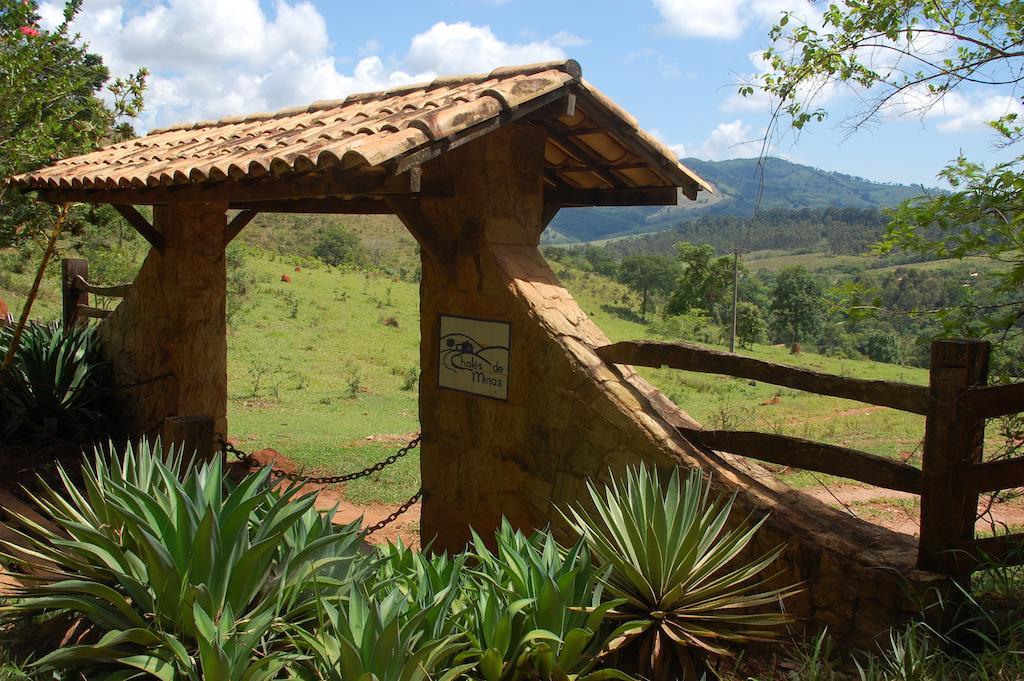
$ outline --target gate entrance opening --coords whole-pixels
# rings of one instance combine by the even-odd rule
[[[772,514],[756,541],[788,547],[778,560],[779,579],[808,587],[789,607],[827,627],[833,635],[862,644],[918,608],[910,592],[935,585],[935,577],[915,571],[913,547],[893,533],[864,524],[778,483],[754,464],[696,445],[680,432],[697,424],[627,366],[604,362],[595,351],[609,342],[561,285],[537,248],[541,233],[560,208],[569,206],[670,205],[711,188],[640,128],[633,118],[582,79],[579,65],[572,61],[497,69],[489,74],[455,77],[281,111],[170,128],[17,178],[15,182],[50,201],[113,203],[154,246],[125,300],[99,328],[121,382],[172,371],[173,380],[146,387],[126,409],[127,422],[140,434],[154,430],[170,414],[211,414],[226,431],[225,247],[257,212],[394,213],[421,246],[419,410],[423,434],[421,472],[424,494],[420,533],[438,549],[461,549],[473,527],[486,537],[503,516],[520,528],[561,527],[555,508],[583,497],[585,481],[639,462],[665,469],[683,465],[714,471],[714,485],[724,492],[738,491],[738,508]],[[130,206],[134,204],[154,205],[152,226]],[[241,211],[228,222],[228,209]]]

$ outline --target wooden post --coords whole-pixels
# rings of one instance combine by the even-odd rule
[[[77,288],[75,284],[76,275],[88,281],[88,261],[84,259],[63,259],[62,264],[62,315],[63,327],[67,329],[78,323],[85,323],[86,319],[78,317],[77,308],[79,304],[89,306],[89,297],[88,293]]]
[[[196,457],[203,462],[211,460],[214,454],[214,418],[205,416],[183,416],[167,417],[164,421],[162,440],[165,454],[169,452],[173,445],[175,452],[184,451],[183,459],[187,462],[191,462]]]
[[[984,423],[959,406],[958,401],[967,388],[986,384],[991,344],[978,340],[938,340],[932,342],[929,389],[930,407],[927,415],[922,464],[921,516],[918,565],[923,569],[951,574],[955,573],[955,557],[949,552],[960,543],[973,539],[978,501],[978,493],[957,495],[954,484],[960,465],[981,462],[983,446]]]

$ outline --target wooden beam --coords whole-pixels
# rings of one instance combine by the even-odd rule
[[[603,169],[608,165],[608,161],[602,158],[595,152],[590,151],[582,144],[571,138],[561,135],[556,127],[549,124],[545,124],[552,141],[570,155],[574,157],[581,163],[587,166],[590,171],[596,174],[609,184],[610,188],[622,188],[628,186],[626,182],[611,171]]]
[[[77,323],[86,321],[77,319],[77,308],[81,305],[88,306],[89,302],[88,292],[75,284],[77,280],[88,275],[88,261],[84,259],[69,259],[62,259],[62,323],[65,330],[71,329]]]
[[[265,201],[242,201],[229,203],[229,209],[252,210],[262,213],[321,214],[393,214],[392,210],[386,201],[382,199],[348,199],[327,198],[323,199],[300,199]]]
[[[292,177],[272,177],[149,187],[106,189],[38,189],[41,200],[52,202],[67,201],[119,205],[188,203],[205,203],[279,200],[288,199],[381,196],[396,194],[401,195],[416,194],[441,197],[452,195],[451,183],[443,180],[431,182],[421,181],[407,171],[393,176],[383,169],[330,171],[314,172]],[[412,191],[418,184],[419,192]]]
[[[547,227],[557,214],[561,207],[560,205],[552,203],[545,202],[542,210],[541,227],[541,231]]]
[[[159,252],[163,254],[164,248],[164,240],[163,235],[152,226],[149,221],[136,210],[133,205],[123,204],[114,204],[113,207],[149,244]],[[71,201],[77,200],[75,199],[64,199]]]
[[[87,281],[80,275],[76,275],[73,282],[76,289],[80,291],[97,295],[109,297],[125,297],[132,286],[131,284],[126,284],[111,286],[97,286],[92,284]]]
[[[576,95],[571,93],[532,112],[528,115],[524,117],[525,120],[534,121],[553,118],[570,117],[575,116],[576,102]]]
[[[1014,458],[1003,460],[991,461],[963,466],[954,476],[954,486],[958,494],[975,494],[1014,488],[1024,486],[1024,458]]]
[[[234,216],[230,222],[226,225],[224,237],[224,245],[226,246],[231,243],[246,226],[259,214],[259,210],[245,209]]]
[[[595,99],[580,91],[578,105],[589,118],[615,137],[618,142],[646,161],[662,175],[673,182],[678,182],[681,189],[688,197],[695,200],[698,193],[702,188],[660,152],[648,146],[636,138],[635,131],[629,130],[622,134],[625,123],[618,116],[607,111],[604,106]],[[623,140],[628,137],[629,143]]]
[[[955,566],[950,553],[960,543],[974,538],[979,498],[977,493],[957,494],[957,480],[964,465],[981,464],[984,441],[984,422],[974,418],[960,407],[959,400],[967,390],[986,383],[991,345],[987,341],[940,339],[932,341],[930,348],[929,379],[929,408],[925,425],[925,436],[921,459],[923,486],[921,499],[918,550],[918,568],[955,575]]]
[[[76,310],[77,316],[95,318],[100,319],[104,319],[112,314],[112,310],[98,308],[85,305],[77,305]]]
[[[967,391],[960,400],[962,406],[977,418],[991,418],[1018,413],[1024,410],[1024,383],[1009,384],[979,387],[973,388]]]
[[[577,189],[559,188],[545,190],[545,203],[556,203],[564,207],[605,206],[678,205],[678,189],[674,187],[648,187],[646,188],[597,189]]]
[[[605,362],[658,368],[665,367],[708,373],[715,373],[762,381],[771,384],[883,406],[919,414],[928,414],[929,403],[927,387],[890,381],[877,381],[842,377],[750,358],[685,343],[667,343],[647,341],[626,341],[598,348],[596,352]]]
[[[921,472],[912,466],[856,450],[792,437],[748,431],[709,431],[682,427],[677,428],[687,439],[710,449],[727,452],[758,460],[851,479],[879,487],[913,493],[921,493]]]
[[[418,242],[423,251],[440,267],[451,280],[455,280],[455,256],[454,249],[440,237],[440,232],[423,211],[418,201],[399,197],[388,197],[387,201],[395,214],[402,222]]]

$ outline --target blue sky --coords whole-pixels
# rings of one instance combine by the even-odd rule
[[[468,0],[353,2],[346,0],[87,0],[75,27],[117,74],[145,65],[153,74],[140,129],[178,122],[277,108],[451,74],[485,71],[499,65],[572,57],[582,64],[584,77],[636,116],[643,125],[684,156],[717,159],[757,156],[768,115],[767,102],[736,97],[736,84],[756,72],[756,55],[764,46],[770,25],[787,8],[814,22],[818,9],[802,0],[606,0],[602,1]],[[929,116],[890,116],[850,137],[843,123],[859,103],[857,94],[837,89],[826,92],[832,119],[794,139],[789,135],[772,152],[802,163],[882,181],[936,184],[935,173],[961,150],[982,161],[998,158],[984,120],[1020,106],[1007,92],[980,90],[965,92],[934,108]],[[53,24],[61,3],[40,3],[44,24]]]

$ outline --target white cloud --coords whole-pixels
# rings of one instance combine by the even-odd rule
[[[719,123],[703,141],[693,146],[669,142],[658,129],[650,129],[650,133],[661,141],[679,158],[693,157],[705,160],[718,160],[758,156],[762,150],[764,130],[759,137],[754,134],[752,126],[744,123],[741,119]]]
[[[990,130],[988,123],[1008,114],[1017,114],[1018,118],[1024,118],[1024,107],[1019,100],[1009,96],[985,94],[976,94],[972,97],[957,93],[950,93],[932,111],[946,118],[935,125],[939,131],[947,133],[956,133],[983,130]]]
[[[759,155],[762,149],[762,139],[753,134],[751,126],[744,123],[740,118],[734,121],[719,123],[716,127],[702,143],[695,148],[689,149],[690,155],[705,160],[719,160],[733,158],[744,158]]]
[[[562,31],[547,39],[518,43],[501,40],[488,26],[476,26],[467,22],[438,23],[412,38],[406,55],[382,59],[383,45],[372,37],[357,50],[359,58],[335,57],[325,19],[308,0],[276,0],[268,11],[259,0],[162,0],[147,2],[138,9],[126,0],[89,0],[72,28],[81,33],[91,50],[100,54],[115,76],[130,73],[143,65],[151,71],[145,111],[137,126],[142,130],[175,122],[267,110],[433,78],[437,75],[484,71],[503,65],[565,59],[564,47],[583,44],[582,38]],[[51,27],[62,21],[62,4],[52,0],[40,4],[43,26]]]
[[[812,25],[820,25],[821,12],[807,0],[652,0],[664,23],[663,28],[671,33],[683,36],[722,39],[735,39],[740,37],[746,29],[752,26],[766,26],[775,24],[784,12],[791,12],[797,18],[805,21]]]
[[[771,66],[764,60],[763,51],[748,52],[748,59],[754,71],[736,77],[734,91],[722,101],[720,108],[727,112],[746,111],[768,113],[772,108],[772,100],[768,94],[756,87],[751,95],[743,96],[738,93],[738,86],[756,83],[760,77],[771,71]],[[802,84],[798,90],[797,99],[805,103],[812,102],[818,107],[836,98],[841,92],[839,84],[823,79]]]
[[[438,22],[427,31],[414,36],[404,62],[412,69],[454,74],[489,70],[503,65],[566,59],[565,52],[550,40],[536,41],[520,44],[509,43],[497,38],[489,26],[476,26],[467,22],[446,23]]]

